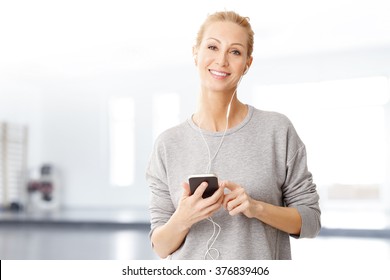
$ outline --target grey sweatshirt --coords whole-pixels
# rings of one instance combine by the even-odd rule
[[[311,174],[308,170],[305,147],[288,118],[279,113],[262,111],[248,105],[248,114],[241,124],[227,130],[223,143],[211,167],[211,173],[215,173],[220,181],[227,180],[241,185],[252,198],[278,206],[295,207],[299,212],[302,219],[301,235],[294,238],[315,237],[321,229],[319,199]],[[187,121],[162,133],[157,139],[146,173],[146,178],[151,190],[150,210],[151,222],[151,235],[155,228],[167,222],[177,207],[183,191],[181,184],[188,180],[188,176],[207,172],[208,158],[207,148],[197,127],[190,117]],[[211,217],[221,227],[221,231],[213,246],[219,253],[219,259],[291,259],[290,235],[266,224],[255,218],[248,218],[242,214],[231,216],[222,208]],[[213,233],[213,224],[207,219],[193,225],[180,248],[171,255],[171,259],[204,259],[207,243]],[[213,132],[201,130],[210,148],[212,157],[220,144],[224,132]]]

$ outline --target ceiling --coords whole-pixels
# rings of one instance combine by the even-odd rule
[[[308,54],[363,49],[390,48],[390,0],[330,0],[326,1],[306,0],[258,0],[224,1],[198,0],[194,1],[170,0],[163,1],[155,0],[128,1],[124,0],[74,0],[62,1],[40,0],[9,0],[0,2],[0,80],[5,77],[29,76],[33,77],[47,77],[59,75],[82,75],[88,72],[102,72],[110,70],[146,69],[163,65],[182,63],[192,63],[191,49],[198,27],[208,14],[218,10],[234,10],[250,18],[255,34],[255,46],[254,57],[263,59]]]

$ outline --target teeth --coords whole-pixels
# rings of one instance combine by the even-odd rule
[[[228,74],[227,73],[217,72],[219,71],[210,70],[211,73],[218,76],[226,77]]]

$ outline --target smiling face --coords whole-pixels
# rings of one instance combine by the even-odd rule
[[[227,92],[231,92],[235,90],[241,77],[252,62],[252,57],[248,57],[248,34],[244,28],[235,23],[226,21],[219,21],[210,24],[204,31],[203,38],[199,46],[193,49],[201,81],[202,91]]]

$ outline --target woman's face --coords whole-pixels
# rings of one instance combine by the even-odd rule
[[[201,81],[201,85],[204,90],[224,92],[234,90],[245,71],[247,66],[249,67],[252,61],[252,57],[247,57],[247,47],[248,35],[243,27],[231,22],[216,22],[209,25],[204,32],[202,41],[199,47],[194,50],[195,58]]]

